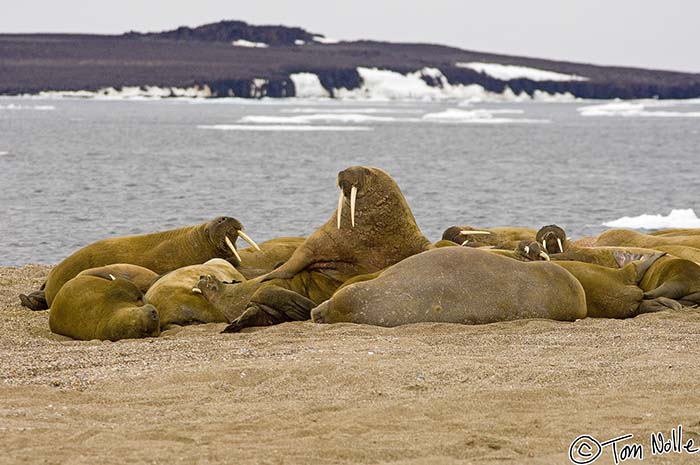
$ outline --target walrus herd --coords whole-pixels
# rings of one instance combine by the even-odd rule
[[[674,229],[645,234],[624,230],[609,230],[597,237],[571,241],[561,227],[549,224],[538,230],[520,227],[476,228],[467,225],[447,227],[441,240],[433,244],[422,233],[398,185],[386,172],[374,167],[354,166],[339,172],[336,182],[340,190],[337,208],[328,221],[308,237],[281,237],[258,245],[244,231],[240,220],[221,216],[207,223],[153,234],[105,239],[79,250],[54,267],[41,289],[19,297],[23,305],[33,310],[49,309],[49,327],[53,332],[76,339],[120,339],[158,336],[162,330],[186,324],[221,322],[229,323],[223,332],[237,332],[244,328],[311,319],[317,323],[347,322],[391,326],[422,322],[477,324],[528,318],[544,318],[569,322],[583,318],[629,318],[644,313],[700,306],[700,229]],[[251,246],[240,251],[235,242],[240,237]]]

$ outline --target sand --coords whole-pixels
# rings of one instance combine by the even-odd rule
[[[422,324],[389,329],[350,324],[326,325],[298,322],[232,334],[219,334],[224,324],[200,325],[167,332],[158,338],[112,342],[80,342],[54,335],[48,330],[48,312],[32,312],[20,306],[16,295],[38,287],[51,267],[32,265],[0,270],[0,463],[101,464],[146,463],[326,464],[369,463],[444,464],[458,463],[567,464],[569,445],[579,434],[590,434],[602,441],[631,432],[644,449],[644,463],[697,463],[700,457],[683,453],[651,457],[649,434],[683,425],[684,440],[700,441],[700,312],[691,309],[647,315],[627,320],[583,320],[572,323],[532,320],[476,326]],[[596,463],[613,463],[609,445]]]

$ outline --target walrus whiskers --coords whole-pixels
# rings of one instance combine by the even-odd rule
[[[228,236],[225,236],[225,241],[227,245],[239,262],[241,262],[241,258],[234,246],[234,245]]]
[[[342,209],[344,201],[344,194],[341,188],[339,195],[337,213],[337,228],[340,229],[342,212]]]
[[[261,251],[260,247],[246,234],[241,230],[239,230],[238,233],[239,236],[255,249],[258,251]]]
[[[351,214],[351,224],[353,228],[355,224],[355,207],[357,191],[357,188],[354,184],[351,188],[350,202]]]

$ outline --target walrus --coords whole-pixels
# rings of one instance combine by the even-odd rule
[[[254,247],[247,247],[238,251],[241,258],[241,262],[237,269],[246,279],[253,279],[268,273],[278,267],[289,259],[297,248],[304,242],[305,238],[301,237],[280,237],[263,242],[259,244],[259,250]]]
[[[645,299],[666,298],[676,300],[682,305],[695,307],[700,305],[700,265],[692,261],[667,255],[658,260],[650,266],[639,283],[639,287],[643,290]]]
[[[670,299],[657,299],[646,296],[644,292],[638,285],[642,280],[645,274],[665,253],[656,253],[641,261],[634,261],[619,269],[615,269],[590,263],[574,261],[553,261],[553,263],[565,269],[579,281],[585,290],[587,311],[587,316],[597,318],[630,318],[645,313],[671,309],[679,309],[681,305]]]
[[[658,253],[662,250],[641,248],[637,247],[616,247],[612,246],[590,247],[579,247],[569,243],[564,253],[555,253],[550,255],[550,258],[555,261],[575,261],[589,263],[616,269],[625,267],[626,265],[635,261],[643,260]]]
[[[700,235],[655,235],[643,234],[632,230],[620,229],[613,229],[604,232],[597,237],[596,246],[628,246],[648,248],[654,249],[658,247],[675,245],[676,246],[683,246],[696,248],[700,248]]]
[[[355,276],[379,271],[410,256],[434,248],[428,239],[422,234],[404,197],[395,181],[383,170],[371,167],[353,166],[338,173],[337,184],[340,189],[338,207],[329,220],[307,238],[284,264],[266,275],[240,284],[222,285],[204,277],[198,285],[206,296],[228,316],[235,319],[224,332],[234,332],[246,327],[276,324],[286,321],[308,319],[311,308],[329,298],[342,283]]]
[[[203,263],[212,258],[225,258],[236,266],[240,264],[240,257],[235,247],[236,238],[240,236],[254,247],[259,247],[242,231],[243,227],[237,219],[223,216],[202,224],[168,231],[142,235],[111,238],[93,243],[79,250],[64,260],[51,271],[42,289],[29,295],[20,295],[22,304],[34,310],[49,308],[54,297],[63,284],[74,277],[83,270],[118,263],[129,263],[147,268],[159,274],[163,274],[184,266]]]
[[[565,232],[564,229],[554,224],[544,226],[537,231],[535,240],[542,245],[545,252],[549,254],[562,253],[569,247],[569,241]]]
[[[510,250],[516,248],[519,242],[523,240],[534,241],[536,236],[536,231],[532,229],[520,227],[500,227],[484,229],[467,226],[450,226],[443,232],[442,239],[451,241],[460,245],[473,247],[492,246],[500,249]]]
[[[145,295],[147,302],[154,305],[159,311],[161,329],[165,330],[171,325],[183,325],[197,323],[230,322],[225,316],[202,295],[201,290],[195,287],[201,276],[209,275],[225,282],[240,282],[245,281],[244,277],[231,263],[222,259],[216,258],[199,265],[192,265],[180,268],[164,275],[154,283]]]
[[[105,279],[109,279],[113,280],[117,278],[121,278],[126,279],[134,283],[141,292],[145,294],[151,286],[159,277],[155,272],[144,267],[136,265],[119,263],[95,268],[91,268],[80,272],[77,276],[96,276]]]
[[[678,236],[689,236],[700,235],[700,229],[696,228],[673,228],[669,229],[665,229],[649,232],[646,234],[653,236],[665,236],[669,237]]]
[[[537,261],[539,260],[550,261],[549,255],[545,252],[543,247],[538,242],[524,240],[519,242],[517,247],[513,250],[492,249],[488,250],[489,252],[521,261]]]
[[[351,284],[339,290],[328,300],[312,310],[311,315],[314,322],[321,323],[351,322],[390,327],[421,322],[437,322],[471,324],[481,324],[529,318],[543,318],[566,321],[572,321],[586,317],[586,304],[584,291],[580,283],[563,268],[546,261],[522,262],[485,251],[467,247],[443,247],[409,257],[381,272],[376,278]]]
[[[159,317],[157,310],[153,305],[144,303],[143,294],[133,282],[119,277],[114,279],[88,275],[82,275],[69,280],[56,295],[49,314],[49,326],[52,332],[80,340],[98,339],[115,341],[121,339],[158,336],[160,332]]]

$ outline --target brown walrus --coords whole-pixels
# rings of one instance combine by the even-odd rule
[[[20,296],[23,305],[35,310],[46,309],[50,306],[54,297],[63,285],[83,270],[118,263],[127,263],[141,266],[162,274],[184,266],[202,263],[212,258],[223,258],[229,260],[235,266],[241,262],[235,247],[235,241],[239,235],[253,246],[258,247],[242,230],[242,225],[237,219],[229,217],[218,217],[210,222],[168,231],[142,235],[111,238],[93,243],[79,250],[64,260],[51,271],[41,291]]]
[[[472,324],[480,324],[528,318],[542,318],[571,321],[587,316],[584,291],[579,282],[564,269],[546,261],[522,262],[470,247],[443,247],[412,256],[386,269],[373,279],[352,283],[339,290],[328,300],[312,310],[312,319],[318,323],[352,322],[390,327],[421,322],[438,322]]]
[[[493,246],[499,249],[511,250],[516,248],[519,242],[525,240],[530,241],[534,241],[536,236],[536,231],[532,229],[520,227],[500,227],[484,229],[476,228],[469,226],[452,226],[443,231],[442,240],[448,240],[460,245],[474,247]]]
[[[157,336],[160,331],[158,312],[154,306],[144,303],[143,295],[134,283],[126,279],[86,275],[82,275],[69,280],[59,291],[55,297],[49,316],[49,326],[52,332],[76,339],[85,340],[98,339],[115,341],[121,339]]]
[[[241,282],[245,280],[242,274],[226,260],[216,258],[199,265],[192,265],[180,268],[164,275],[153,284],[145,295],[147,302],[154,305],[158,309],[162,331],[167,329],[171,325],[183,325],[197,323],[228,322],[228,319],[205,298],[201,295],[201,291],[195,287],[201,276],[209,275],[225,282]]]
[[[645,291],[644,295],[646,299],[664,298],[673,299],[686,306],[700,306],[700,265],[689,260],[668,256],[664,256],[655,262],[648,270],[639,284],[640,288]]]
[[[263,242],[259,244],[259,249],[252,247],[245,248],[238,251],[241,258],[241,263],[237,268],[240,273],[247,279],[253,279],[268,273],[278,267],[289,259],[297,248],[306,240],[302,237],[280,237]]]
[[[655,235],[643,234],[632,230],[620,229],[612,229],[605,232],[598,236],[596,243],[597,246],[628,246],[648,248],[654,249],[661,246],[670,246],[670,245],[700,248],[700,235],[693,234],[673,235]]]
[[[404,197],[394,180],[385,172],[378,168],[355,166],[338,173],[337,183],[340,189],[338,208],[324,225],[308,237],[287,262],[267,275],[240,284],[226,285],[204,278],[199,285],[205,295],[227,315],[236,320],[224,331],[233,332],[249,326],[270,325],[292,320],[308,319],[311,308],[329,298],[342,283],[355,276],[379,271],[408,257],[433,248],[427,238],[422,234]]]
[[[94,276],[114,280],[117,278],[122,278],[130,281],[135,284],[140,291],[145,294],[151,286],[160,276],[149,269],[136,265],[119,263],[121,264],[114,264],[101,267],[87,269],[79,273],[78,276],[85,276],[83,275]]]

